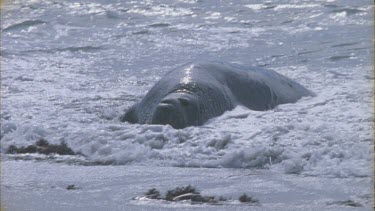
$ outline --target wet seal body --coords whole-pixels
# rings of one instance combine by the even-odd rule
[[[147,124],[168,124],[177,129],[192,126],[198,126],[203,124],[209,119],[220,115],[226,111],[231,110],[238,105],[242,105],[252,110],[261,111],[271,109],[280,104],[289,103],[293,103],[304,96],[313,95],[313,93],[294,81],[271,70],[255,67],[246,68],[238,65],[217,62],[211,63],[191,63],[170,71],[159,81],[155,84],[142,100],[130,108],[119,120],[132,123]]]

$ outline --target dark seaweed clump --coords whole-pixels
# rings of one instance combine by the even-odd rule
[[[175,189],[169,190],[167,192],[165,198],[165,200],[172,201],[175,197],[183,195],[189,193],[196,194],[200,194],[199,191],[196,190],[194,186],[188,185],[189,186],[181,187],[176,187]]]
[[[14,145],[10,145],[6,153],[11,154],[16,154],[35,153],[46,154],[46,155],[50,154],[69,155],[78,155],[71,148],[67,146],[67,144],[63,141],[59,144],[52,144],[48,143],[48,141],[44,139],[39,139],[34,145],[30,145],[26,147],[22,146],[23,147],[17,147]]]
[[[359,203],[349,199],[349,200],[340,201],[336,201],[327,203],[329,205],[341,205],[353,207],[361,207],[363,206]]]
[[[258,200],[246,195],[245,193],[241,195],[238,200],[242,203],[256,203],[260,202]]]
[[[155,188],[151,188],[153,189],[149,189],[145,194],[146,197],[152,199],[161,199],[161,197],[160,192]]]
[[[190,185],[186,186],[180,186],[173,189],[167,191],[164,198],[160,196],[160,192],[156,189],[154,188],[149,190],[146,194],[147,198],[164,200],[169,201],[178,201],[189,200],[193,203],[217,203],[217,199],[216,201],[214,196],[202,196],[198,190],[194,187]]]
[[[77,187],[73,184],[71,185],[69,185],[65,188],[68,190],[76,190],[81,189]]]
[[[180,186],[173,189],[167,191],[164,197],[161,197],[160,191],[159,191],[155,188],[150,189],[145,193],[145,197],[151,199],[163,200],[170,201],[191,201],[191,203],[202,203],[217,204],[220,202],[227,201],[228,199],[222,196],[218,197],[212,196],[205,196],[201,195],[199,191],[194,187],[190,185],[186,186]],[[244,195],[240,196],[239,201],[245,203],[258,203],[258,200],[248,196],[246,194],[242,194]]]

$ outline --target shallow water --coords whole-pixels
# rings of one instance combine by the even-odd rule
[[[217,1],[213,2],[201,0],[125,1],[78,1],[30,0],[26,1],[6,1],[2,12],[1,81],[1,152],[5,152],[9,145],[24,146],[43,138],[53,143],[64,141],[76,151],[83,153],[85,158],[62,157],[62,161],[88,164],[105,163],[124,165],[263,169],[284,174],[337,178],[370,178],[373,174],[373,64],[373,2],[369,0],[353,1],[318,0],[314,1]],[[118,117],[135,102],[141,99],[157,80],[170,69],[195,60],[210,60],[230,62],[272,69],[297,81],[315,93],[317,97],[306,97],[294,104],[286,104],[265,112],[256,112],[240,107],[210,121],[203,126],[176,130],[168,126],[134,125],[119,122]],[[51,158],[31,155],[26,159],[51,160]],[[8,159],[14,158],[3,154]]]
[[[3,175],[8,179],[2,185],[2,200],[5,210],[58,210],[141,210],[145,211],[160,210],[244,210],[299,210],[303,209],[312,210],[371,210],[369,202],[373,196],[367,193],[365,184],[370,182],[371,178],[334,178],[308,177],[297,175],[281,175],[277,172],[266,170],[215,168],[183,168],[128,165],[116,166],[71,166],[64,164],[59,164],[43,162],[19,161],[4,161],[3,166],[6,170]],[[183,186],[192,185],[205,196],[225,197],[228,201],[223,201],[216,204],[192,204],[187,201],[183,202],[171,202],[159,200],[141,199],[145,192],[151,188],[157,188],[163,196],[167,191],[178,186]],[[244,193],[260,201],[256,204],[240,203],[237,198]],[[355,206],[345,205],[348,200],[354,201]],[[74,185],[77,189],[73,190],[65,189],[70,185]]]

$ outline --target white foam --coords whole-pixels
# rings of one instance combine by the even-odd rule
[[[250,4],[246,5],[243,5],[246,7],[256,11],[259,10],[266,8],[267,6],[263,4]]]
[[[351,59],[345,62],[357,62],[357,67],[347,66],[343,63],[333,68],[329,58],[333,52],[347,53],[338,48],[313,56],[305,55],[309,61],[305,64],[296,60],[304,56],[295,56],[303,48],[315,48],[320,41],[313,37],[301,46],[293,38],[318,34],[332,38],[334,33],[325,33],[352,21],[343,13],[330,14],[322,5],[310,4],[289,4],[279,5],[273,9],[285,11],[304,10],[303,16],[299,12],[287,26],[276,21],[261,20],[252,13],[230,14],[215,7],[205,9],[182,6],[186,4],[159,5],[151,1],[144,2],[134,1],[118,5],[129,8],[123,11],[117,10],[117,4],[81,3],[64,3],[60,5],[71,12],[66,15],[75,24],[55,23],[55,15],[45,22],[47,34],[38,35],[29,41],[18,32],[5,36],[9,50],[21,55],[5,57],[1,83],[2,101],[1,149],[3,153],[11,145],[24,146],[35,143],[41,137],[52,143],[66,142],[73,150],[82,152],[88,161],[111,162],[118,164],[127,164],[229,168],[264,168],[288,174],[313,175],[325,177],[367,177],[372,175],[373,123],[373,93],[372,89],[373,79],[372,67],[364,59],[371,55],[370,48],[361,53],[357,51],[348,53]],[[118,117],[135,102],[143,97],[147,91],[167,70],[189,60],[211,58],[222,60],[237,60],[243,63],[261,62],[263,57],[279,50],[284,56],[282,61],[272,60],[271,67],[282,74],[294,79],[316,93],[317,97],[306,97],[293,104],[285,104],[268,111],[252,111],[240,106],[208,121],[204,126],[175,130],[169,126],[139,125],[119,122]],[[95,20],[104,22],[105,27],[93,26],[74,26],[82,19],[113,10],[121,13],[126,21],[118,20]],[[108,48],[101,53],[60,51],[73,46],[97,46],[98,42]],[[134,35],[130,32],[143,30],[150,25],[150,17],[153,23],[169,23],[168,27],[146,28],[150,33]],[[365,23],[357,27],[368,27],[373,22],[360,15],[353,15],[353,23]],[[232,9],[247,7],[253,10],[261,10],[264,4],[248,4],[239,6],[235,4]],[[47,50],[26,52],[20,51],[14,48],[38,49]],[[366,37],[353,37],[364,44]],[[269,16],[274,20],[282,13],[276,13]],[[38,13],[33,13],[30,19],[39,18]],[[346,39],[352,39],[352,34],[345,33]],[[44,15],[45,9],[35,10]],[[41,33],[40,28],[32,33]],[[291,18],[282,16],[286,21]],[[321,48],[328,48],[326,43]]]
[[[116,123],[111,126],[91,124],[90,128],[72,129],[68,131],[62,127],[57,131],[40,126],[35,127],[28,124],[19,125],[9,122],[1,126],[4,134],[2,147],[3,151],[10,144],[32,143],[42,137],[56,142],[64,138],[77,151],[81,151],[89,160],[100,161],[111,161],[118,164],[139,163],[157,163],[165,165],[200,167],[257,168],[269,168],[290,174],[323,175],[337,177],[362,177],[371,175],[371,171],[368,167],[372,162],[372,118],[371,103],[367,104],[359,103],[365,99],[371,99],[370,81],[360,76],[356,70],[352,70],[353,74],[350,83],[339,81],[327,75],[325,84],[316,88],[321,94],[315,97],[304,98],[295,104],[280,105],[276,109],[264,112],[251,111],[239,106],[238,108],[210,121],[202,127],[191,127],[181,130],[175,130],[169,126],[151,125],[131,125],[120,123]],[[319,86],[318,78],[310,82],[307,86]],[[114,114],[107,110],[111,119]],[[301,70],[299,78],[304,74]],[[354,84],[357,88],[351,89]]]
[[[292,9],[300,9],[311,8],[318,7],[321,5],[317,4],[281,4],[279,5],[278,5],[273,9],[277,11],[277,10]]]
[[[222,16],[220,12],[207,12],[207,17],[203,18],[205,19],[210,20],[220,19]]]
[[[183,16],[192,15],[194,14],[191,10],[183,8],[176,8],[166,5],[160,6],[154,6],[149,9],[137,8],[133,8],[128,10],[127,12],[130,13],[134,13],[143,15],[148,16],[173,16],[171,17],[179,16]]]

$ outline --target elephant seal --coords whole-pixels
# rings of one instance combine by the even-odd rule
[[[198,63],[190,63],[179,68],[171,70],[161,79],[156,83],[141,101],[132,106],[124,115],[120,117],[120,121],[126,121],[130,123],[149,124],[160,124],[164,125],[168,124],[177,129],[179,129],[190,126],[198,126],[203,124],[211,118],[221,115],[226,111],[231,110],[238,105],[242,105],[252,110],[261,111],[271,109],[280,104],[289,103],[293,103],[304,96],[313,95],[313,93],[294,81],[271,70],[255,67],[246,68],[239,65],[216,62],[200,62]]]

